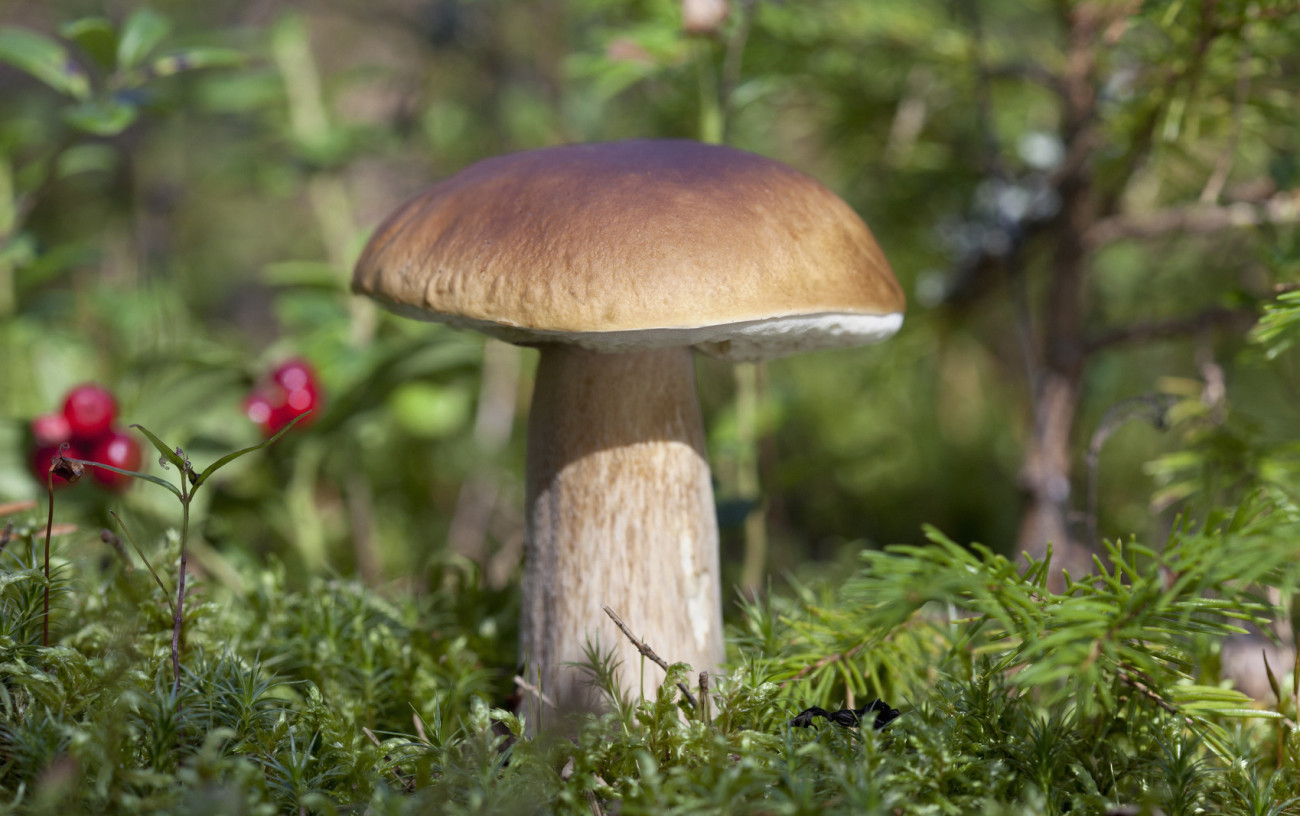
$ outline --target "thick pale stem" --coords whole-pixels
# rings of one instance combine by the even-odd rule
[[[696,671],[716,671],[723,658],[717,526],[690,350],[674,349],[626,354],[601,354],[570,347],[543,347],[529,422],[527,489],[528,515],[523,601],[522,647],[526,676],[563,712],[598,708],[600,698],[584,685],[585,674],[565,664],[583,661],[587,642],[619,657],[622,688],[632,696],[653,694],[664,678],[663,671],[643,659],[601,610],[609,604],[646,643],[669,662],[689,662]],[[526,707],[534,724],[538,721],[535,699]]]

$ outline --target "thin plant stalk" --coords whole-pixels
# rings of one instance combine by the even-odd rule
[[[70,445],[65,443],[60,446],[58,455],[52,459],[47,474],[48,513],[44,546],[44,579],[43,604],[42,647],[49,647],[50,589],[50,541],[52,532],[54,509],[54,498],[53,477],[56,471],[64,478],[75,482],[80,476],[83,470],[77,460],[70,460],[64,455]]]
[[[183,610],[187,566],[190,507],[195,493],[213,473],[233,460],[272,444],[311,411],[307,411],[292,420],[262,443],[225,455],[210,465],[201,473],[196,473],[184,451],[178,447],[174,451],[155,435],[140,425],[132,425],[148,439],[163,456],[158,462],[165,468],[170,464],[176,466],[180,473],[179,487],[155,476],[138,472],[126,470],[87,460],[63,459],[77,467],[87,465],[158,484],[174,494],[182,506],[182,517],[176,602],[173,608],[173,627],[171,652],[174,681],[173,687],[179,712],[181,675],[180,666],[180,650],[184,619]],[[49,531],[47,526],[46,561],[46,624],[48,628],[48,547]],[[52,520],[52,479],[51,475],[51,524]]]
[[[172,659],[174,678],[174,694],[180,707],[180,693],[181,675],[179,658],[183,623],[183,604],[187,567],[187,546],[190,506],[193,495],[188,482],[189,472],[183,472],[181,480],[181,493],[182,517],[178,575],[177,580],[177,598],[173,610]]]
[[[48,512],[44,543],[44,583],[42,647],[49,647],[50,588],[50,543],[54,511],[53,466],[52,462],[47,474]]]

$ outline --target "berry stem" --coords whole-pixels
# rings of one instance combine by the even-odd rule
[[[54,511],[53,464],[51,464],[47,474],[48,508],[47,524],[45,532],[44,549],[44,584],[42,646],[49,647],[50,588],[50,543]]]

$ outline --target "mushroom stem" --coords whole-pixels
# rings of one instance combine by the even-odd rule
[[[600,708],[599,693],[586,686],[584,673],[568,664],[583,662],[588,642],[621,660],[620,687],[634,699],[643,692],[651,696],[665,678],[660,668],[648,665],[602,611],[604,604],[614,608],[640,636],[670,662],[689,662],[696,671],[715,671],[724,659],[716,516],[690,349],[680,348],[607,355],[570,346],[542,346],[529,422],[527,478],[527,523],[521,642],[527,680],[535,682],[563,713]],[[530,723],[538,723],[536,700],[527,705]]]

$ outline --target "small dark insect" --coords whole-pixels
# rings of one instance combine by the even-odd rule
[[[815,717],[823,717],[842,727],[857,727],[869,712],[878,712],[872,724],[873,728],[879,730],[902,714],[881,699],[875,699],[858,709],[846,709],[830,712],[816,706],[806,709],[790,721],[790,725],[798,727],[809,727]]]

